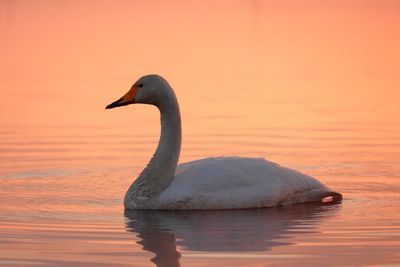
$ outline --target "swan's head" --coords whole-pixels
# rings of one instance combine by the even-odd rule
[[[152,75],[144,76],[134,83],[130,89],[126,94],[116,101],[106,106],[106,109],[109,109],[126,105],[139,103],[144,104],[149,104],[153,105],[158,106],[164,102],[172,97],[175,98],[174,92],[173,91],[168,83],[165,79],[158,75]]]

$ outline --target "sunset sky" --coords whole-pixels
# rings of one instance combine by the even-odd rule
[[[380,113],[379,107],[383,106],[391,112],[397,110],[400,80],[400,3],[396,1],[320,1],[316,0],[298,1],[116,1],[111,5],[106,1],[13,1],[3,0],[0,5],[0,78],[2,110],[0,120],[3,124],[57,123],[61,120],[77,123],[93,123],[104,118],[103,107],[124,93],[137,78],[144,74],[159,73],[169,80],[177,92],[182,108],[186,114],[198,114],[206,106],[222,115],[231,114],[238,106],[228,100],[241,96],[243,109],[252,113],[267,113],[250,102],[255,97],[274,102],[294,100],[323,102],[326,108],[350,108],[374,109],[378,120],[387,113]],[[54,117],[49,119],[49,109]],[[79,112],[79,116],[71,115]]]

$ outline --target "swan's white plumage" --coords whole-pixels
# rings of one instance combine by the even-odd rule
[[[158,202],[159,208],[188,209],[228,209],[241,208],[270,207],[295,203],[316,202],[333,192],[315,179],[309,176],[261,158],[221,157],[198,160],[178,165],[175,178],[171,183],[159,196]]]
[[[338,201],[342,198],[341,194],[332,191],[315,179],[309,176],[268,161],[262,158],[221,157],[203,159],[177,165],[179,157],[181,144],[181,123],[179,106],[174,92],[166,80],[157,75],[148,75],[141,78],[134,84],[129,92],[120,99],[109,105],[105,108],[111,108],[136,103],[156,105],[161,114],[161,132],[159,144],[153,157],[147,166],[127,191],[124,202],[126,209],[227,209],[269,207],[299,203],[318,202],[327,197],[332,197],[333,200]]]

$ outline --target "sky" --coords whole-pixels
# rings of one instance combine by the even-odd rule
[[[123,94],[138,77],[150,73],[158,73],[167,78],[176,90],[181,104],[187,114],[200,114],[205,106],[218,114],[227,115],[236,110],[238,98],[243,109],[252,113],[262,112],[262,107],[251,102],[255,97],[272,101],[320,101],[329,109],[358,107],[371,110],[384,106],[386,111],[372,113],[379,117],[396,113],[400,81],[400,1],[319,1],[315,0],[295,1],[63,1],[24,1],[0,0],[0,85],[1,95],[0,104],[4,107],[0,115],[0,122],[6,125],[20,125],[63,121],[85,124],[101,120],[100,109]]]

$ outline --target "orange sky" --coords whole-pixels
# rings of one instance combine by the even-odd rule
[[[3,0],[0,4],[0,67],[1,105],[7,107],[0,113],[0,122],[7,124],[56,121],[62,119],[71,122],[95,123],[103,117],[103,106],[126,91],[136,78],[146,73],[160,73],[170,80],[177,92],[186,114],[199,114],[205,107],[223,115],[235,113],[238,98],[242,99],[240,106],[250,113],[269,113],[253,102],[255,98],[273,102],[319,101],[327,108],[350,108],[357,107],[371,109],[384,106],[383,114],[398,114],[397,101],[399,97],[400,71],[400,3],[396,1],[184,1],[19,1]],[[52,110],[54,118],[50,119],[48,110]],[[79,112],[80,116],[70,116]]]

